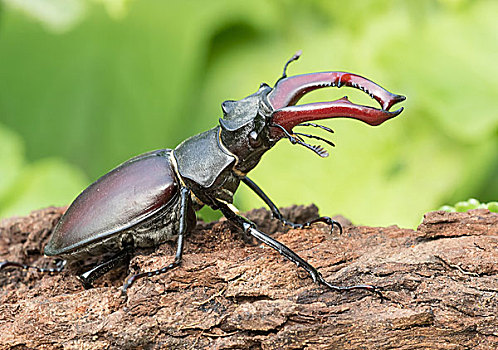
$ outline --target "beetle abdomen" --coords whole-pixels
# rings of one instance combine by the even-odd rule
[[[104,175],[82,192],[70,206],[57,225],[51,238],[45,249],[45,254],[51,256],[68,256],[73,252],[85,250],[94,253],[91,248],[93,242],[98,241],[101,246],[109,251],[119,250],[121,242],[117,242],[117,238],[133,228],[140,230],[144,226],[154,225],[154,221],[169,222],[176,213],[176,205],[170,205],[170,210],[164,210],[171,202],[177,199],[179,188],[175,174],[170,162],[170,150],[165,149],[149,152],[131,159]],[[136,237],[141,238],[140,231]],[[153,241],[160,239],[151,237]],[[147,242],[141,242],[142,247]]]

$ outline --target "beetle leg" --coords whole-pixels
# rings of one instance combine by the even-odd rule
[[[184,244],[184,237],[186,233],[187,229],[188,211],[191,204],[190,200],[191,196],[191,192],[187,187],[182,187],[181,192],[180,213],[178,234],[177,243],[177,249],[174,261],[168,265],[160,269],[147,272],[144,272],[133,275],[127,279],[122,288],[122,294],[125,295],[128,288],[131,287],[136,280],[145,277],[151,277],[157,275],[162,274],[178,266],[181,264]]]
[[[240,178],[245,184],[261,198],[270,209],[274,218],[278,219],[280,221],[284,224],[289,226],[294,227],[295,224],[285,219],[278,208],[273,202],[263,191],[259,186],[246,176]]]
[[[278,208],[273,202],[263,191],[258,185],[246,176],[245,176],[240,179],[263,200],[267,204],[271,211],[274,218],[278,219],[280,221],[285,225],[289,226],[292,228],[303,228],[308,227],[317,222],[323,222],[331,226],[331,232],[332,234],[335,225],[340,230],[340,234],[342,234],[342,227],[339,222],[336,221],[329,217],[320,217],[302,224],[298,224],[285,219]]]
[[[322,285],[332,290],[339,291],[347,291],[355,289],[360,289],[369,291],[377,294],[383,300],[383,296],[377,287],[370,285],[337,286],[335,286],[326,281],[318,270],[286,246],[257,229],[255,224],[249,220],[233,212],[226,204],[219,201],[215,201],[218,207],[226,218],[237,225],[247,233],[251,235],[261,242],[269,246],[277,251],[286,258],[300,267],[304,268],[312,278],[314,282]]]
[[[93,288],[93,282],[100,277],[106,273],[121,265],[125,264],[129,260],[132,249],[130,248],[120,252],[109,259],[101,263],[90,270],[78,276],[78,278],[82,283],[85,289]]]
[[[337,221],[331,218],[326,216],[322,216],[313,220],[303,223],[300,228],[303,227],[308,227],[317,222],[322,222],[331,226],[331,234],[333,231],[336,225],[339,230],[339,234],[341,234],[342,236],[343,230],[342,225]]]
[[[3,270],[4,268],[11,267],[16,267],[24,269],[24,270],[33,269],[39,272],[40,273],[50,273],[48,274],[58,273],[62,272],[64,268],[66,265],[66,260],[57,259],[59,260],[56,263],[57,268],[41,268],[36,266],[28,265],[16,262],[8,261],[4,261],[0,262],[0,270]]]

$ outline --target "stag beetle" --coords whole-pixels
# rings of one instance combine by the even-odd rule
[[[123,285],[123,294],[139,278],[161,274],[181,264],[185,235],[196,226],[195,212],[205,205],[220,211],[230,221],[243,230],[245,234],[271,247],[309,273],[313,281],[336,291],[363,289],[378,293],[378,289],[370,285],[336,286],[326,281],[316,269],[283,244],[257,229],[256,225],[236,212],[232,204],[233,196],[241,181],[256,193],[270,208],[274,217],[286,225],[296,228],[306,227],[318,222],[324,222],[342,231],[340,224],[329,217],[321,217],[300,225],[286,220],[273,202],[247,175],[259,162],[263,154],[285,137],[293,144],[304,146],[322,157],[329,155],[324,148],[306,143],[305,138],[317,139],[334,146],[332,142],[318,136],[292,131],[297,125],[319,128],[329,132],[334,131],[311,121],[340,117],[356,119],[374,126],[400,114],[404,108],[389,112],[393,105],[404,100],[404,96],[393,94],[371,81],[358,75],[344,72],[322,72],[287,77],[286,72],[288,65],[299,58],[301,52],[297,52],[284,66],[283,74],[273,88],[263,82],[256,92],[238,101],[229,100],[222,103],[223,116],[216,127],[187,139],[173,149],[160,149],[137,156],[120,165],[93,183],[78,196],[58,222],[44,251],[45,255],[59,257],[62,264],[51,270],[9,261],[0,262],[0,269],[10,266],[35,269],[41,272],[60,272],[67,261],[83,261],[91,257],[108,257],[95,267],[79,276],[85,287],[91,287],[93,281],[116,266],[126,262],[135,248],[154,247],[171,240],[177,240],[176,256],[172,263],[158,270],[131,275]],[[345,97],[334,101],[296,105],[300,98],[316,88],[348,86],[362,90],[379,103],[382,109],[354,104]]]

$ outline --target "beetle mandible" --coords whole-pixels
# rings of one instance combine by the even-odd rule
[[[286,225],[296,228],[307,227],[316,222],[323,222],[342,229],[339,223],[328,217],[321,217],[300,225],[286,220],[272,201],[247,175],[259,162],[263,154],[285,137],[293,144],[304,146],[322,157],[329,156],[324,148],[306,143],[305,138],[317,139],[334,146],[332,142],[318,136],[292,131],[295,126],[316,127],[332,133],[329,128],[311,121],[340,117],[357,119],[373,126],[399,115],[403,108],[390,112],[392,106],[404,100],[404,96],[393,94],[371,81],[358,75],[344,72],[320,72],[287,77],[286,71],[289,64],[300,57],[300,50],[284,66],[283,74],[273,88],[263,83],[256,92],[238,101],[229,100],[222,103],[223,118],[219,118],[219,125],[207,131],[189,138],[173,149],[162,149],[146,153],[128,160],[94,182],[77,197],[58,222],[44,251],[45,255],[62,258],[62,263],[56,269],[46,269],[9,261],[0,262],[0,270],[10,266],[35,269],[41,272],[59,272],[65,267],[65,261],[82,261],[91,257],[107,257],[95,267],[79,276],[85,287],[91,287],[94,280],[128,259],[135,248],[155,247],[167,241],[177,240],[177,248],[174,261],[161,269],[132,275],[123,283],[123,294],[139,278],[161,274],[181,264],[185,236],[196,224],[195,212],[205,205],[217,210],[249,236],[271,247],[288,259],[306,270],[314,282],[336,291],[363,289],[379,293],[378,289],[370,285],[336,286],[331,284],[311,265],[286,246],[257,229],[256,225],[236,212],[232,206],[233,196],[241,181],[255,192],[270,208],[274,217]],[[296,105],[300,98],[316,88],[348,86],[362,90],[379,103],[380,109],[351,103],[346,96],[334,101]]]

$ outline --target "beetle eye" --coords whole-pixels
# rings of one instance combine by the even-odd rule
[[[249,143],[251,147],[256,148],[260,146],[261,146],[262,142],[261,138],[259,137],[260,135],[254,130],[249,133]]]

